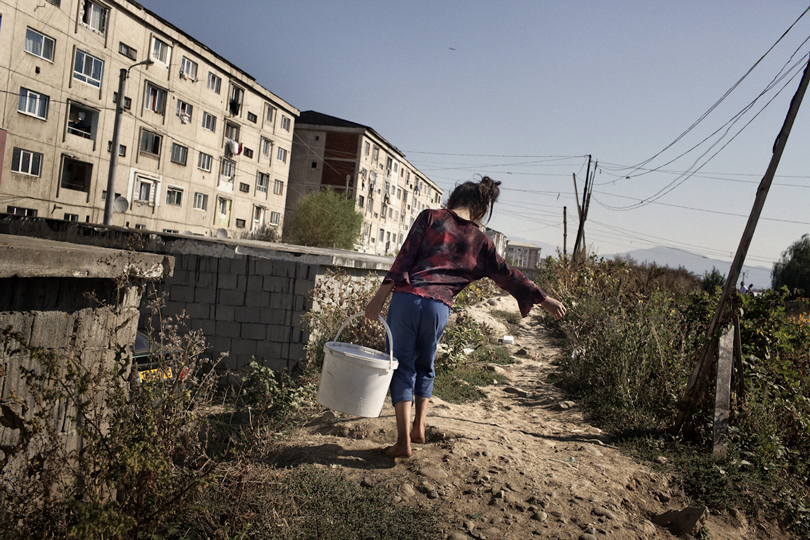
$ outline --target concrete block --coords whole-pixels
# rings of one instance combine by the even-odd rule
[[[311,292],[315,286],[314,281],[299,279],[294,282],[294,294],[307,297],[311,296]]]
[[[286,310],[292,309],[293,305],[294,295],[287,293],[278,293],[270,295],[269,307],[273,309],[277,309]]]
[[[247,273],[247,257],[242,256],[231,259],[222,259],[221,263],[222,262],[221,266],[227,266],[229,269],[229,273],[236,274],[243,274],[243,275]]]
[[[194,280],[193,278],[194,274],[186,270],[176,269],[172,277],[165,280],[171,285],[182,285],[189,286],[193,285]]]
[[[306,354],[304,349],[305,345],[298,343],[294,343],[289,345],[290,350],[289,353],[289,359],[297,361],[304,361],[306,357]]]
[[[215,317],[214,317],[216,321],[222,321],[235,322],[235,307],[223,304],[216,304],[213,308],[215,312]]]
[[[175,255],[176,259],[176,267],[187,271],[196,272],[199,261],[199,257],[197,255],[185,254],[181,254],[179,255]]]
[[[239,338],[241,334],[241,324],[239,323],[224,321],[216,321],[216,334],[218,338],[220,336],[230,338]]]
[[[188,315],[192,320],[197,319],[206,319],[210,318],[211,310],[211,304],[195,303],[189,303],[186,307],[186,311]]]
[[[317,266],[313,265],[303,264],[298,264],[296,270],[295,276],[296,280],[310,280],[314,282],[316,270]]]
[[[271,293],[265,292],[256,292],[252,293],[248,292],[245,296],[245,300],[244,305],[257,308],[266,307],[270,304]]]
[[[233,339],[231,346],[231,353],[238,356],[241,355],[255,355],[256,351],[256,346],[257,342],[252,339]]]
[[[263,290],[272,293],[283,292],[290,292],[290,286],[291,282],[290,278],[279,277],[277,276],[267,275],[263,277]]]
[[[267,327],[267,340],[273,342],[286,343],[290,341],[290,327],[284,326],[278,326],[275,325]]]
[[[274,261],[272,274],[276,276],[283,277],[294,278],[296,274],[296,263],[288,261]]]
[[[251,323],[243,323],[241,330],[241,337],[245,339],[256,340],[262,340],[266,339],[267,333],[267,327],[266,325]]]
[[[238,288],[238,282],[237,275],[224,272],[218,274],[216,280],[216,285],[217,289],[222,290],[234,290]]]
[[[236,288],[240,290],[246,290],[247,288],[247,280],[248,276],[245,274],[233,274],[235,275],[237,279],[237,283]]]
[[[216,322],[212,320],[204,319],[196,319],[192,318],[190,322],[190,326],[192,330],[200,330],[209,342],[211,341],[216,332]]]
[[[246,323],[261,323],[261,309],[237,306],[235,307],[234,320],[235,322]]]
[[[217,302],[217,292],[214,288],[209,289],[203,288],[196,288],[194,292],[194,302],[208,304],[213,304]]]
[[[215,278],[217,274],[210,272],[199,272],[194,275],[194,285],[197,287],[202,287],[207,288],[214,287],[215,283]]]
[[[263,283],[264,279],[263,276],[249,275],[247,278],[247,284],[246,289],[249,293],[256,292],[263,292]]]
[[[73,331],[73,325],[74,319],[67,312],[32,312],[34,316],[32,321],[30,341],[29,341],[32,346],[50,349],[62,348],[67,347],[70,336]]]
[[[303,312],[309,311],[310,303],[309,297],[297,295],[295,296],[292,308],[296,311]]]
[[[265,359],[280,359],[282,348],[280,343],[267,341],[258,341],[256,348],[256,356]]]
[[[245,300],[245,292],[240,290],[220,290],[218,300],[220,305],[242,306],[246,305]]]
[[[257,258],[253,260],[254,267],[251,269],[253,274],[263,276],[272,274],[273,270],[273,261],[266,259],[261,258]]]
[[[282,310],[271,310],[271,317],[270,324],[279,325],[291,326],[292,320],[292,311],[288,310]]]
[[[218,258],[211,256],[201,256],[198,263],[197,267],[197,271],[200,272],[219,273],[220,261]]]
[[[183,303],[193,302],[195,298],[195,290],[193,287],[181,285],[172,285],[170,289],[169,299],[174,302],[185,302]]]
[[[217,359],[221,353],[225,352],[229,353],[231,352],[232,338],[217,334],[210,341],[212,348],[212,356]]]

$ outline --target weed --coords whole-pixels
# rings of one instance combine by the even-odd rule
[[[519,326],[521,319],[520,314],[503,310],[495,310],[491,312],[491,314],[501,319],[505,324],[510,335],[516,336],[519,332]]]
[[[492,373],[483,369],[468,366],[437,374],[434,384],[434,394],[443,400],[452,403],[466,403],[484,399],[486,395],[479,387],[492,385],[494,380],[501,384],[508,380],[505,376]]]
[[[473,354],[473,361],[482,363],[507,365],[515,363],[511,354],[505,347],[479,347]]]

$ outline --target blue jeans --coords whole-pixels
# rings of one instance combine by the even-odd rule
[[[437,346],[444,330],[450,313],[450,307],[438,300],[423,297],[409,293],[395,292],[392,297],[388,311],[387,322],[393,335],[393,353],[399,364],[393,375],[390,388],[392,402],[413,401],[414,395],[427,398],[431,397],[435,375],[434,364]]]

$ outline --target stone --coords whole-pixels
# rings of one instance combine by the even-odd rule
[[[708,514],[708,508],[704,507],[687,507],[679,511],[671,510],[659,515],[653,516],[652,520],[655,524],[668,529],[674,534],[678,536],[689,534],[693,534],[701,527],[703,522]]]
[[[360,483],[361,487],[364,487],[369,488],[374,486],[374,485],[373,481],[369,478],[368,477],[364,477]]]
[[[579,540],[597,540],[596,536],[592,535],[594,534],[587,533],[585,533],[579,536]]]
[[[419,470],[419,474],[426,477],[437,481],[442,480],[448,478],[448,474],[442,469],[437,467],[425,467]]]
[[[416,493],[416,492],[412,485],[408,483],[406,483],[399,487],[399,493],[408,498],[413,497]]]
[[[532,516],[532,520],[533,519],[540,522],[544,522],[548,519],[548,515],[543,511],[538,511]]]
[[[531,393],[527,391],[517,387],[513,386],[509,386],[504,389],[505,392],[515,394],[520,397],[527,398],[531,398]]]
[[[435,490],[431,490],[427,495],[428,499],[435,499],[439,498],[439,495],[437,491]]]
[[[466,534],[458,532],[452,532],[447,536],[446,540],[468,540],[468,536]]]
[[[654,459],[654,461],[655,463],[663,465],[663,464],[667,463],[667,458],[663,456],[659,456]]]
[[[326,422],[334,420],[338,417],[337,416],[335,412],[330,410],[327,410],[322,414],[320,418],[322,422]]]

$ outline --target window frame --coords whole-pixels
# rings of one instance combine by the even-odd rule
[[[188,57],[184,55],[181,60],[180,65],[180,77],[195,82],[197,78],[198,63],[192,60]],[[187,71],[186,67],[190,68]]]
[[[146,128],[142,128],[139,145],[139,153],[155,157],[160,157],[160,153],[162,149],[162,135]],[[145,149],[145,143],[147,138],[151,139],[151,144],[146,145],[149,149]],[[157,152],[154,151],[155,143],[157,146]]]
[[[287,150],[279,146],[277,152],[277,160],[281,162],[282,163],[286,163],[288,151]]]
[[[193,105],[181,99],[176,99],[177,105],[176,116],[183,121],[184,116],[188,119],[184,123],[190,123],[192,119],[193,111]]]
[[[235,177],[236,171],[236,161],[228,159],[223,157],[221,160],[220,173],[220,178],[227,179],[228,182],[233,182]],[[231,173],[229,177],[226,173],[226,169]]]
[[[153,60],[155,64],[167,67],[169,66],[171,62],[172,46],[158,37],[153,35],[152,38],[152,42],[150,48],[150,54],[149,58]],[[165,58],[162,57],[164,52],[165,54]]]
[[[82,15],[81,23],[88,28],[103,35],[106,34],[109,15],[109,8],[98,2],[91,0],[84,0],[84,11]],[[96,8],[100,15],[98,22],[100,28],[95,26],[94,24],[92,11],[88,12],[88,7],[90,6]]]
[[[288,132],[290,131],[291,123],[291,119],[285,115],[282,115],[281,120],[281,128],[286,131]]]
[[[77,48],[73,64],[73,78],[90,86],[101,89],[104,71],[104,60],[96,57],[82,50]],[[91,74],[89,75],[85,73],[88,59],[91,59]],[[94,77],[96,64],[97,62],[100,66],[100,72],[97,79]],[[78,72],[77,67],[80,55],[82,56],[82,70]]]
[[[216,133],[216,123],[217,117],[206,111],[203,111],[202,118],[202,125],[203,129]]]
[[[271,211],[270,214],[270,218],[268,222],[268,224],[272,225],[277,226],[280,224],[280,220],[281,216],[280,212]]]
[[[182,207],[182,202],[184,194],[184,189],[173,186],[168,186],[166,190],[166,199],[165,204],[174,206],[178,206]]]
[[[274,181],[273,194],[276,195],[283,195],[284,187],[284,182],[280,180],[276,179]]]
[[[207,207],[208,195],[200,192],[195,192],[194,195],[192,209],[197,210],[203,211],[207,211]]]
[[[24,49],[27,53],[52,63],[54,62],[55,48],[56,40],[53,38],[30,27],[27,28],[24,44]],[[42,52],[38,53],[28,48],[29,38],[29,32],[36,34],[41,40],[38,46]],[[50,40],[50,58],[45,55],[47,40]]]
[[[213,159],[213,155],[202,152],[199,152],[198,156],[198,160],[197,169],[207,172],[211,172],[212,168]],[[207,168],[204,167],[205,164],[207,164]]]
[[[185,146],[181,145],[176,142],[172,142],[172,147],[170,159],[171,162],[185,166],[187,165],[187,161],[189,148]]]
[[[207,82],[207,88],[214,91],[216,94],[220,94],[221,88],[222,78],[209,70]]]
[[[255,189],[257,193],[259,192],[267,194],[269,189],[270,177],[269,173],[259,172],[257,174],[256,187]],[[263,178],[267,182],[262,182]]]
[[[33,177],[40,178],[42,174],[42,167],[44,159],[44,154],[13,146],[11,166],[11,171],[15,173]],[[28,154],[28,171],[22,171],[23,157],[23,153]],[[31,172],[37,156],[38,156],[38,169],[36,173]],[[14,168],[15,161],[17,161],[17,169]]]
[[[144,109],[160,115],[165,115],[168,98],[168,91],[165,89],[147,81],[145,85],[144,104]],[[154,100],[152,96],[154,90]],[[153,105],[156,108],[152,108]]]
[[[18,112],[36,118],[47,121],[48,117],[49,105],[50,98],[47,95],[39,93],[23,87],[20,87],[20,91],[18,103]],[[37,109],[44,109],[43,115],[41,115],[37,112],[30,112],[29,110],[32,100],[31,95],[37,96],[32,101],[37,104]],[[23,102],[25,99],[25,105],[24,109],[20,109],[20,106]]]
[[[136,175],[133,189],[132,198],[133,202],[137,202],[154,206],[158,196],[158,180],[139,175]],[[144,187],[148,187],[148,192],[146,198],[142,196]]]

